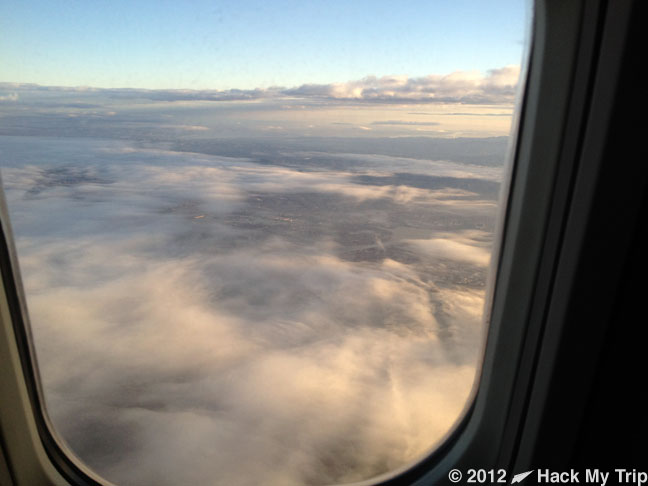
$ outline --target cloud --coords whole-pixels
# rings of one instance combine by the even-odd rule
[[[15,231],[48,411],[61,436],[81,459],[107,479],[125,485],[223,484],[316,485],[363,480],[408,464],[429,451],[459,417],[472,387],[482,335],[483,286],[492,233],[475,225],[491,225],[497,208],[488,194],[459,187],[460,181],[477,180],[493,185],[502,169],[466,164],[375,155],[309,153],[319,159],[317,167],[284,167],[250,157],[225,157],[134,146],[122,141],[31,138],[28,145],[12,139],[3,141],[7,162],[2,174]],[[302,152],[291,152],[280,157],[303,157]]]
[[[489,116],[500,117],[511,117],[513,113],[481,113],[461,112],[454,113],[439,113],[434,115],[447,116],[484,116],[491,117]]]
[[[13,92],[15,93],[4,94],[6,95],[0,95],[0,102],[13,102],[18,101],[19,97],[17,93]]]
[[[437,126],[441,124],[437,122],[426,122],[414,121],[392,120],[387,121],[378,121],[372,122],[372,125],[392,125],[415,126]]]
[[[171,128],[186,131],[208,131],[209,127],[204,126],[200,125],[165,125],[165,128]],[[115,114],[114,112],[113,115]]]
[[[368,76],[363,79],[340,83],[320,84],[304,84],[293,88],[279,87],[261,88],[249,90],[232,89],[228,90],[155,90],[133,89],[105,89],[81,87],[47,87],[30,84],[0,83],[0,89],[9,89],[28,92],[57,92],[61,94],[88,93],[116,99],[145,99],[156,101],[250,101],[288,97],[334,101],[347,101],[385,103],[467,103],[474,104],[513,103],[520,72],[520,66],[508,66],[490,70],[485,74],[478,71],[459,71],[444,75],[434,74],[422,77],[412,78],[405,76]]]
[[[442,236],[429,239],[415,240],[410,240],[409,242],[440,258],[452,260],[485,267],[489,264],[491,255],[488,235],[484,232],[476,232],[462,233],[446,234]]]
[[[261,477],[266,484],[326,484],[364,479],[414,460],[443,435],[464,404],[474,376],[473,359],[468,353],[456,364],[443,357],[450,351],[435,337],[437,327],[425,288],[409,282],[386,268],[359,273],[353,264],[333,259],[282,257],[266,248],[262,257],[246,251],[215,259],[156,261],[149,259],[119,263],[118,277],[99,282],[73,271],[58,285],[36,295],[29,305],[36,327],[36,338],[51,415],[72,448],[110,481],[132,484],[204,483],[217,476],[222,484],[257,484]],[[90,268],[121,248],[85,240],[76,246],[77,269]],[[35,267],[59,254],[57,247],[42,252],[30,266]],[[110,431],[102,438],[120,446],[109,451],[88,434]],[[455,303],[464,327],[470,311]],[[470,325],[478,331],[478,315]],[[250,293],[250,283],[260,286]],[[200,271],[207,263],[210,273]]]
[[[456,72],[446,75],[430,75],[425,77],[415,78],[389,76],[381,77],[370,76],[357,81],[320,85],[305,85],[282,92],[286,95],[312,97],[341,100],[356,100],[380,102],[420,102],[463,103],[481,104],[488,103],[513,103],[520,70],[519,66],[508,66],[503,68],[491,70],[485,75],[478,72]]]
[[[298,152],[299,155],[307,157],[327,157],[333,159],[343,159],[351,163],[356,163],[366,171],[372,171],[383,176],[392,173],[404,172],[423,176],[438,177],[448,177],[460,179],[474,178],[486,181],[499,182],[501,178],[501,167],[491,167],[445,160],[435,160],[378,154],[336,153],[308,152]]]

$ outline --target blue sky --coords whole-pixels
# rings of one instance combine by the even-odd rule
[[[471,70],[485,71],[511,64],[519,64],[525,32],[526,2],[522,0],[482,1],[410,1],[406,2],[353,0],[316,2],[286,0],[276,1],[243,0],[235,2],[187,1],[64,0],[55,2],[38,1],[5,2],[0,11],[0,81],[37,83],[43,85],[152,88],[221,89],[300,85],[306,83],[328,83],[349,81],[369,75],[407,75],[411,77]]]

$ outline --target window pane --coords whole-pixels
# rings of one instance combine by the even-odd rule
[[[524,38],[525,2],[416,2],[236,3],[113,2],[106,4],[22,2],[0,20],[5,39],[0,89],[0,146],[3,183],[12,221],[47,411],[57,436],[75,456],[100,476],[119,485],[249,484],[316,485],[361,481],[405,467],[429,453],[460,418],[470,396],[483,343],[485,292],[497,217]]]

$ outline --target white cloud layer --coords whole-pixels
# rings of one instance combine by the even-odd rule
[[[417,102],[468,103],[474,104],[489,103],[504,103],[513,101],[520,72],[519,66],[508,66],[490,71],[485,75],[479,72],[456,72],[446,75],[431,75],[419,78],[411,78],[400,76],[367,77],[353,82],[322,85],[306,85],[290,90],[283,91],[284,93],[297,96],[318,97],[334,99],[375,101],[386,102],[393,101],[400,102],[413,101]]]
[[[249,101],[270,98],[293,97],[329,100],[373,102],[380,103],[449,103],[494,104],[513,102],[521,68],[513,65],[491,70],[484,74],[478,71],[459,71],[444,75],[436,74],[415,78],[404,76],[369,76],[362,79],[341,83],[319,84],[306,84],[293,88],[277,87],[263,89],[245,90],[234,89],[222,91],[216,90],[155,90],[133,89],[105,89],[82,87],[47,87],[30,84],[0,83],[0,90],[12,91],[11,97],[20,91],[33,93],[52,91],[57,92],[61,95],[68,94],[104,95],[115,98],[144,99],[163,101],[195,101],[199,100],[220,101]]]
[[[263,164],[244,159],[137,148],[125,143],[93,140],[60,142],[34,138],[29,146],[5,144],[8,163],[2,173],[14,224],[49,414],[62,436],[74,451],[102,476],[121,485],[318,485],[362,480],[404,466],[428,451],[448,430],[464,408],[473,382],[482,334],[483,283],[492,234],[474,228],[476,222],[491,221],[496,210],[493,200],[452,184],[495,183],[496,169],[466,164],[377,156],[338,155],[350,169],[307,170]],[[402,79],[382,83],[396,90]]]

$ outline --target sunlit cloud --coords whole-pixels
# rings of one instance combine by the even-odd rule
[[[415,126],[437,126],[440,124],[437,122],[428,122],[414,121],[392,120],[385,121],[376,121],[371,124],[376,125],[394,125]]]
[[[397,77],[393,76],[377,77],[370,76],[358,81],[325,85],[304,85],[294,89],[282,91],[286,94],[297,96],[382,102],[408,102],[469,103],[476,104],[513,102],[520,71],[519,66],[509,66],[492,70],[485,75],[479,72],[457,72],[446,75],[431,75],[419,78]]]
[[[478,71],[459,71],[444,75],[434,74],[422,77],[411,78],[406,76],[369,76],[362,79],[342,83],[320,84],[305,84],[295,87],[275,87],[263,89],[243,90],[236,89],[226,90],[180,90],[104,89],[81,87],[49,87],[30,84],[0,83],[0,89],[12,89],[17,91],[34,92],[87,93],[104,95],[119,99],[147,99],[155,101],[250,101],[288,97],[343,101],[357,101],[381,103],[459,103],[484,104],[513,103],[520,72],[520,66],[507,66],[490,70],[485,74]]]
[[[474,237],[474,233],[470,235],[460,233],[458,234],[447,234],[443,237],[439,237],[423,240],[410,240],[410,243],[440,258],[453,260],[486,267],[489,263],[491,254],[489,240],[483,241],[483,239],[488,237],[486,233],[481,234],[482,240]]]
[[[29,309],[37,326],[37,343],[46,387],[52,392],[47,407],[67,440],[109,479],[119,479],[137,463],[137,474],[125,476],[130,484],[144,484],[154,476],[164,486],[192,479],[202,483],[218,472],[225,484],[254,484],[270,464],[275,475],[267,484],[327,483],[362,479],[377,473],[376,462],[392,469],[416,458],[443,435],[465,401],[474,377],[473,353],[467,352],[460,362],[446,361],[447,346],[436,338],[435,304],[460,317],[457,326],[470,326],[478,333],[479,316],[461,293],[452,301],[448,292],[443,302],[430,303],[428,289],[405,279],[415,273],[390,264],[358,274],[354,265],[332,258],[282,256],[281,249],[269,247],[262,256],[242,250],[222,257],[160,261],[141,256],[120,261],[112,278],[102,275],[90,280],[83,269],[97,267],[102,260],[123,250],[124,241],[107,244],[85,239],[74,247],[75,262],[64,281],[35,294]],[[40,280],[39,273],[60,255],[60,248],[48,245],[26,259],[27,281]],[[112,453],[93,445],[85,432],[89,425],[124,447]],[[173,456],[192,472],[188,474],[166,466]],[[238,467],[243,452],[251,466]],[[301,299],[310,295],[317,298],[308,305]],[[208,463],[201,459],[205,451],[211,451]],[[256,299],[264,300],[263,309],[256,309]],[[339,464],[334,455],[347,458]]]
[[[10,93],[8,94],[0,94],[0,102],[13,102],[18,101],[19,97],[17,93]]]
[[[441,146],[448,156],[437,159],[382,155],[377,142],[369,154],[342,151],[336,138],[327,152],[307,146],[261,153],[251,144],[242,156],[213,155],[209,145],[186,143],[181,151],[165,139],[155,144],[100,138],[65,138],[31,137],[27,146],[19,138],[3,137],[3,181],[13,221],[48,411],[60,435],[81,459],[107,479],[125,485],[217,484],[317,485],[363,480],[403,466],[427,453],[459,417],[471,392],[483,333],[484,273],[489,258],[501,165],[466,163],[450,142]],[[171,127],[192,137],[207,125],[139,119],[147,131]],[[409,81],[392,77],[383,84],[393,90]],[[484,157],[483,142],[470,152]]]

